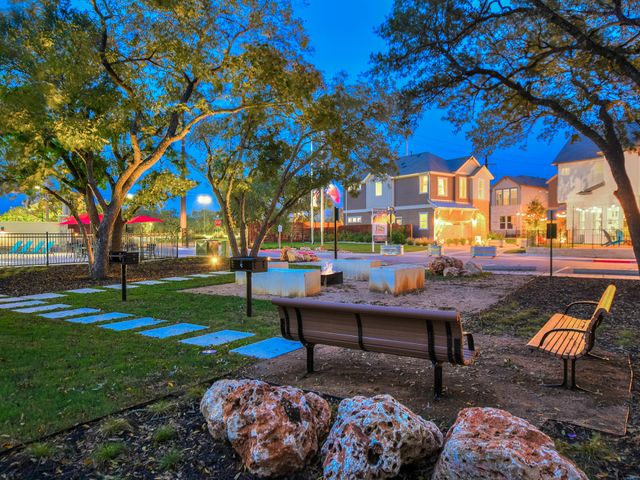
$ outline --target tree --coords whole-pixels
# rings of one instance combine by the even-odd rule
[[[542,222],[544,222],[546,218],[546,210],[543,204],[537,199],[533,199],[527,206],[524,215],[524,219],[525,223],[529,229],[537,230]]]
[[[25,136],[24,122],[30,127],[26,133],[37,139],[38,151],[21,159],[34,171],[29,178],[55,176],[54,184],[83,195],[95,238],[95,251],[91,258],[91,274],[96,279],[107,275],[108,250],[128,192],[200,122],[207,118],[233,114],[272,102],[269,88],[270,80],[283,65],[297,61],[297,52],[305,42],[299,23],[293,18],[288,0],[238,0],[213,4],[206,0],[183,0],[179,2],[92,0],[92,12],[77,12],[65,2],[49,0],[38,2],[21,2],[21,9],[2,15],[0,32],[0,92],[5,116],[11,120],[8,126],[0,125],[5,142],[21,141]],[[257,88],[264,92],[258,103],[244,103],[242,96]],[[49,151],[52,145],[59,151],[52,155]],[[105,214],[101,222],[98,216],[100,210]],[[60,194],[53,187],[51,195]]]
[[[593,141],[604,154],[617,186],[615,193],[624,211],[631,235],[635,256],[640,266],[640,208],[625,166],[624,151],[637,150],[640,111],[640,13],[637,3],[627,0],[607,0],[595,2],[576,0],[522,0],[504,3],[487,0],[395,0],[392,14],[379,31],[389,44],[389,50],[376,56],[377,73],[393,76],[401,85],[405,104],[448,108],[448,120],[458,126],[471,125],[469,135],[478,150],[488,152],[500,146],[508,146],[522,142],[534,127],[539,128],[541,138],[551,138],[560,130],[568,128]]]
[[[389,161],[394,157],[386,141],[388,114],[384,104],[371,101],[372,90],[362,85],[348,87],[340,82],[332,88],[326,88],[314,68],[292,70],[280,80],[287,90],[280,92],[284,97],[278,106],[248,111],[234,117],[212,121],[201,125],[195,137],[198,143],[206,152],[206,157],[200,165],[208,180],[219,204],[233,254],[255,256],[269,230],[298,207],[301,199],[308,198],[312,190],[325,187],[333,180],[340,181],[349,187],[357,183],[369,172],[382,175],[390,170]],[[253,226],[257,232],[250,245],[247,235],[248,226]]]
[[[61,206],[59,202],[51,202],[45,199],[40,199],[33,202],[28,202],[24,205],[14,207],[0,215],[0,221],[44,222],[47,215],[47,209],[50,218],[53,221],[57,221],[62,214]]]

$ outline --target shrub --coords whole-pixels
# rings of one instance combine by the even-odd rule
[[[490,232],[489,233],[487,237],[488,240],[500,240],[504,239],[504,235],[500,233]]]
[[[404,231],[398,230],[393,230],[391,236],[391,243],[396,244],[405,244],[407,239],[407,237]]]
[[[125,448],[122,443],[108,443],[100,446],[94,451],[93,456],[94,461],[99,464],[103,464],[109,461],[114,459],[124,452]]]
[[[53,457],[54,453],[55,453],[54,449],[50,444],[46,443],[33,443],[28,449],[29,454],[36,459],[41,460]]]
[[[515,238],[506,238],[505,241],[506,245],[507,244],[513,245],[517,243],[517,239]]]
[[[176,437],[177,432],[174,426],[169,424],[160,426],[153,434],[153,439],[155,443],[163,443]]]
[[[172,449],[159,459],[158,465],[160,469],[165,470],[169,470],[174,468],[180,463],[182,454],[179,450]]]
[[[132,432],[133,428],[129,422],[124,418],[109,418],[102,423],[99,428],[100,433],[107,435],[115,435],[120,434],[126,432]]]

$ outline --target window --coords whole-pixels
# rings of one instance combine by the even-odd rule
[[[503,205],[503,190],[501,189],[499,189],[495,191],[495,204],[500,206]]]
[[[443,177],[438,177],[437,180],[437,192],[438,196],[443,197],[447,195],[447,178]]]
[[[506,230],[513,229],[512,218],[512,216],[500,216],[500,230]]]
[[[347,222],[350,223],[361,223],[362,221],[362,217],[360,216],[349,216]]]
[[[510,190],[508,189],[504,189],[503,192],[503,205],[509,205],[511,204],[510,197]]]
[[[478,179],[477,182],[477,198],[480,199],[485,199],[485,180],[483,179]]]
[[[376,181],[375,184],[375,196],[380,197],[378,196],[382,196],[382,182],[380,181]]]
[[[428,193],[429,189],[429,179],[428,175],[421,175],[419,178],[419,193],[423,194],[424,193]]]
[[[397,225],[402,225],[402,217],[396,216],[395,219]]]
[[[511,201],[511,205],[515,205],[518,204],[518,189],[516,188],[511,188],[510,190],[511,192],[510,197]]]
[[[419,229],[422,230],[428,230],[429,226],[428,217],[428,213],[419,213]]]
[[[506,189],[501,189],[495,190],[495,205],[516,205],[518,202],[518,188],[508,188]]]
[[[568,167],[562,167],[560,170],[560,176],[569,176],[570,174],[570,168]]]
[[[466,177],[462,177],[460,178],[459,179],[459,198],[464,199],[468,198],[467,197],[467,179]]]

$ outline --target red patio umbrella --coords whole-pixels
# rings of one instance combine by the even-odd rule
[[[152,217],[144,215],[140,215],[135,217],[134,217],[127,222],[127,224],[144,223],[162,223],[165,221],[164,220],[154,217]]]
[[[60,222],[60,225],[78,225],[78,223],[74,216],[70,216],[62,222]],[[87,225],[91,223],[89,214],[86,213],[79,216],[82,223],[82,224]],[[102,221],[103,215],[104,214],[99,214],[99,220]]]

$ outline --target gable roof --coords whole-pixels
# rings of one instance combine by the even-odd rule
[[[602,156],[601,150],[590,140],[584,136],[580,135],[576,141],[569,140],[560,151],[552,163],[552,165],[556,165],[564,163],[594,159]]]
[[[515,176],[507,175],[498,180],[496,184],[505,179],[510,179],[516,183],[520,185],[530,186],[543,188],[547,188],[547,179],[540,177],[521,175]]]
[[[424,152],[401,157],[396,160],[396,164],[398,168],[398,175],[409,175],[431,171],[446,173],[453,173],[460,169],[466,163],[474,157],[468,156],[449,159],[445,159],[430,152]]]

